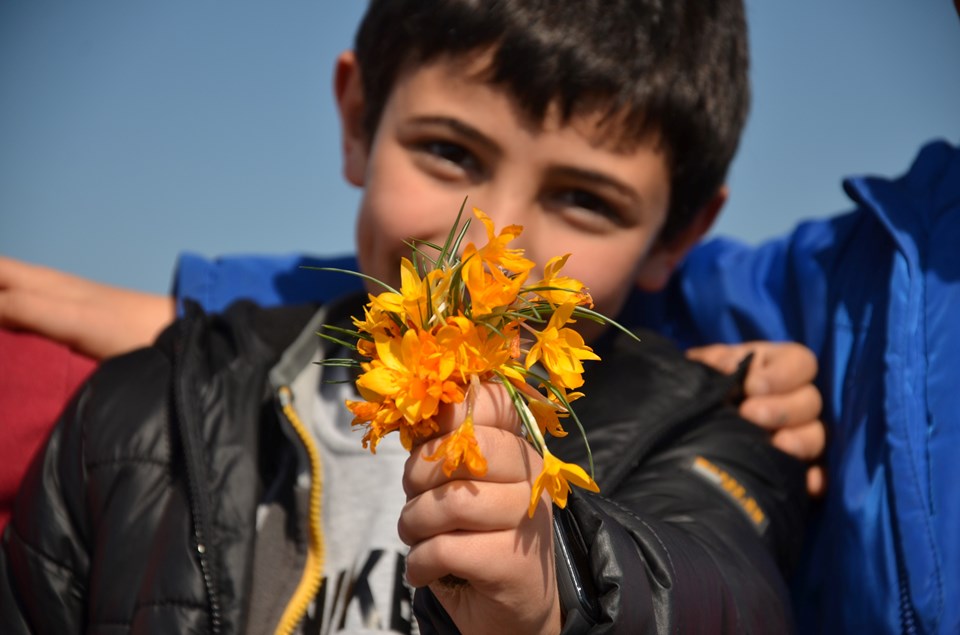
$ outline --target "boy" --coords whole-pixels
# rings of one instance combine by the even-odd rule
[[[319,323],[345,321],[359,306],[353,297],[323,307],[267,311],[237,304],[221,318],[190,314],[163,335],[155,346],[106,362],[73,403],[26,481],[6,538],[0,587],[3,631],[104,629],[232,631],[374,629],[408,632],[413,628],[405,579],[418,588],[414,601],[421,631],[482,632],[784,632],[791,626],[778,566],[795,558],[802,523],[803,471],[724,405],[731,382],[691,364],[650,334],[641,343],[581,325],[605,361],[593,369],[579,413],[586,423],[604,497],[575,496],[563,514],[543,503],[531,520],[524,513],[541,460],[519,437],[497,386],[488,386],[474,413],[478,438],[490,462],[486,479],[459,472],[448,478],[426,459],[441,439],[431,439],[408,455],[392,439],[373,458],[360,448],[341,402],[353,391],[311,362],[331,353],[314,336]],[[352,52],[338,59],[336,90],[341,116],[345,177],[363,189],[356,248],[363,273],[393,283],[408,239],[439,241],[463,196],[490,212],[498,226],[523,224],[520,245],[536,263],[569,250],[567,274],[585,280],[601,313],[617,315],[635,278],[650,290],[661,287],[680,256],[705,232],[723,203],[722,180],[739,138],[747,106],[745,28],[741,3],[554,2],[378,1],[371,3]],[[577,445],[560,442],[556,451],[582,462]],[[448,408],[442,435],[464,415]]]

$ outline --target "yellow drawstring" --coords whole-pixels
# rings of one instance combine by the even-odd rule
[[[292,404],[292,394],[289,388],[285,386],[279,389],[279,393],[282,409],[307,451],[311,476],[308,515],[308,549],[306,565],[298,586],[286,608],[275,632],[278,635],[289,635],[303,618],[311,600],[316,596],[322,581],[324,561],[324,546],[322,536],[322,466],[320,456],[310,435],[300,420]]]

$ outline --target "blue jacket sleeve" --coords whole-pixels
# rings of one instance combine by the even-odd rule
[[[802,224],[789,234],[754,247],[725,237],[706,241],[691,252],[663,291],[655,294],[634,294],[618,320],[627,327],[643,327],[660,332],[682,347],[718,342],[738,342],[755,339],[801,341],[816,351],[820,347],[824,325],[820,310],[826,300],[826,285],[835,257],[842,251],[862,215],[856,212]],[[362,288],[361,278],[344,273],[315,270],[318,266],[357,271],[357,263],[353,255],[323,258],[298,255],[272,256],[235,255],[211,259],[185,252],[179,259],[172,290],[180,308],[185,298],[198,302],[207,312],[220,312],[236,300],[248,298],[263,306],[324,302]]]
[[[747,339],[783,339],[788,337],[783,314],[786,240],[776,240],[756,248],[728,238],[717,238],[701,244],[691,252],[663,291],[643,297],[639,304],[637,320],[642,326],[661,332],[685,347],[715,342],[738,342]]]
[[[816,351],[821,348],[824,329],[823,308],[827,300],[827,283],[838,254],[843,253],[856,226],[863,221],[862,213],[853,212],[826,219],[805,222],[785,236],[754,246],[726,238],[715,238],[696,247],[687,257],[664,290],[655,294],[641,294],[631,300],[624,321],[660,332],[683,348],[716,342],[731,343],[756,339],[800,341]]]
[[[323,271],[316,271],[317,266],[357,271],[356,261],[353,255],[322,258],[299,255],[273,256],[234,255],[210,259],[194,253],[182,253],[179,258],[175,272],[172,292],[177,302],[178,312],[182,314],[183,300],[188,299],[198,302],[207,312],[220,312],[237,300],[248,299],[266,307],[286,304],[321,303],[362,288],[361,278],[346,273]]]

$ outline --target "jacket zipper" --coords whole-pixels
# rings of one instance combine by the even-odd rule
[[[896,559],[898,579],[899,603],[899,608],[901,627],[903,635],[915,635],[918,633],[915,612],[912,605],[905,567],[902,560],[902,556],[898,547],[896,550]]]
[[[193,524],[195,542],[205,588],[208,598],[210,614],[210,632],[214,635],[219,635],[221,623],[221,611],[218,595],[218,585],[214,573],[211,554],[206,540],[208,535],[207,527],[210,512],[207,499],[200,485],[199,475],[204,473],[205,465],[202,455],[202,439],[199,426],[199,416],[195,418],[187,416],[188,411],[186,397],[188,387],[192,382],[183,369],[182,359],[178,356],[176,362],[180,369],[175,374],[179,381],[175,384],[174,406],[183,442],[185,458],[187,465],[187,479]]]
[[[285,609],[275,632],[278,635],[289,635],[304,617],[310,602],[316,595],[321,585],[324,563],[324,546],[322,536],[322,465],[319,453],[309,433],[301,421],[293,405],[293,396],[289,387],[283,386],[277,391],[282,411],[307,451],[310,473],[310,484],[308,514],[308,548],[306,564],[300,581],[291,599]]]

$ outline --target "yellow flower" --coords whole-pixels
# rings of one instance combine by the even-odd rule
[[[527,369],[542,359],[543,366],[547,369],[552,382],[563,388],[574,389],[582,386],[583,360],[596,360],[600,359],[575,330],[565,327],[576,305],[573,301],[560,305],[554,312],[545,328],[536,334],[536,342],[527,354],[525,365]]]
[[[432,270],[424,278],[420,277],[413,263],[408,258],[401,258],[401,286],[399,294],[388,290],[375,296],[370,295],[369,308],[380,313],[392,313],[399,316],[404,323],[429,330],[432,316],[438,311],[438,305],[443,303],[448,284],[447,280],[448,272],[441,270]]]
[[[593,492],[599,492],[599,487],[587,473],[578,465],[564,462],[555,457],[549,450],[544,449],[543,457],[544,461],[543,469],[535,481],[532,489],[528,515],[532,518],[540,499],[541,493],[545,490],[556,505],[561,508],[565,508],[570,490],[570,483]]]
[[[433,455],[423,457],[427,460],[434,461],[443,459],[442,469],[448,478],[461,464],[465,464],[472,475],[478,477],[484,476],[487,471],[487,463],[480,450],[479,445],[475,437],[472,416],[468,415],[460,426],[452,433],[447,436]]]
[[[402,298],[401,304],[406,317],[404,321],[423,328],[429,328],[427,325],[432,313],[429,306],[430,290],[428,282],[420,277],[411,261],[406,258],[401,258],[401,286],[400,290]]]
[[[554,403],[537,399],[531,399],[528,403],[528,407],[536,420],[541,431],[541,433],[548,432],[555,437],[563,437],[568,434],[562,427],[559,418],[569,416],[567,412],[560,408]]]
[[[382,337],[394,337],[399,336],[399,327],[389,314],[378,307],[374,300],[374,296],[370,295],[371,302],[364,309],[364,320],[353,317],[353,324],[358,331],[372,336],[378,334]],[[375,356],[375,346],[372,340],[361,337],[356,342],[358,352],[365,357],[371,358]]]
[[[434,430],[436,426],[432,419],[437,413],[440,403],[460,403],[464,397],[464,388],[449,378],[457,363],[452,352],[441,350],[431,332],[410,328],[399,338],[382,333],[374,335],[375,358],[363,367],[367,370],[356,381],[357,390],[365,400],[375,402],[396,410],[404,419],[404,424],[400,427],[402,443],[409,449],[414,439],[424,431]]]
[[[401,445],[408,451],[412,450],[415,443],[432,436],[439,432],[439,426],[433,417],[425,418],[413,423],[404,421],[398,428]]]
[[[483,212],[475,208],[474,213],[485,226],[488,239],[488,244],[478,249],[471,243],[466,246],[462,259],[462,276],[470,295],[470,301],[473,315],[480,316],[492,313],[515,302],[530,270],[534,267],[534,263],[522,256],[523,250],[507,248],[507,244],[521,233],[522,227],[515,225],[507,226],[497,236],[492,222]]]
[[[562,255],[550,259],[544,268],[544,278],[533,286],[533,288],[550,287],[550,289],[542,289],[534,292],[553,306],[569,302],[582,306],[593,307],[592,296],[585,290],[585,286],[581,281],[565,276],[558,275],[571,254]]]
[[[401,265],[401,284],[402,306],[406,316],[406,322],[428,330],[434,323],[434,316],[446,309],[446,295],[449,284],[449,272],[441,269],[430,270],[424,278],[420,278],[412,262],[406,258],[402,258]]]
[[[490,374],[509,362],[518,348],[512,343],[519,340],[519,329],[515,322],[508,324],[497,332],[460,315],[449,317],[444,325],[437,332],[436,338],[439,345],[446,351],[451,353],[456,363],[456,372],[462,382],[466,382],[471,375],[476,375],[485,380],[489,378]]]
[[[386,291],[375,296],[371,294],[368,295],[370,301],[368,305],[375,313],[389,313],[400,314],[403,309],[403,295],[394,292]]]
[[[583,394],[575,391],[583,382],[583,361],[600,359],[575,330],[568,328],[577,306],[593,307],[590,295],[580,281],[560,274],[570,254],[551,259],[544,268],[543,279],[534,286],[524,286],[535,264],[523,256],[523,250],[508,246],[523,230],[516,224],[497,232],[491,219],[475,208],[474,215],[485,226],[487,243],[480,248],[468,243],[459,258],[455,252],[463,231],[455,225],[434,262],[434,268],[422,275],[415,262],[422,254],[417,247],[413,259],[402,258],[399,289],[369,295],[362,319],[354,318],[361,373],[355,383],[362,400],[347,400],[354,426],[364,427],[363,446],[374,452],[385,435],[397,431],[403,446],[408,449],[440,432],[436,417],[444,404],[467,403],[465,420],[442,440],[428,460],[441,460],[444,473],[449,477],[463,464],[474,477],[485,476],[488,467],[476,437],[473,410],[480,381],[502,382],[510,394],[530,441],[543,456],[543,469],[534,482],[529,509],[531,517],[544,491],[561,507],[566,505],[571,484],[598,492],[597,484],[579,466],[558,461],[546,448],[544,435],[566,436],[560,420],[571,415],[568,404]],[[545,327],[539,331],[528,323],[549,304],[552,314]],[[536,338],[522,359],[521,329],[529,330]],[[538,363],[546,370],[547,379],[529,369]],[[539,390],[530,382],[540,380]]]
[[[562,437],[567,435],[558,418],[570,416],[568,412],[557,397],[551,392],[547,397],[527,383],[525,378],[517,372],[516,376],[509,374],[505,374],[508,381],[518,392],[524,396],[527,408],[538,424],[541,435],[546,432],[556,437]],[[566,403],[583,395],[581,393],[572,393],[566,394],[563,389],[557,388],[567,397],[572,397]]]
[[[519,225],[511,225],[502,229],[498,236],[495,232],[495,228],[491,219],[479,209],[473,208],[474,215],[485,225],[488,241],[487,245],[480,249],[478,253],[481,260],[489,265],[493,269],[503,269],[518,274],[526,274],[535,266],[533,262],[523,256],[523,249],[507,249],[507,244],[519,236],[523,228]]]
[[[471,244],[466,247],[464,254],[463,279],[469,292],[472,314],[476,316],[482,316],[490,314],[515,302],[525,280],[526,274],[509,274],[496,267],[486,268],[475,247]]]
[[[365,426],[366,430],[362,442],[364,449],[368,448],[375,454],[377,446],[382,438],[389,433],[399,429],[400,413],[388,402],[381,403],[347,400],[346,405],[354,416],[352,426]]]

